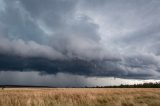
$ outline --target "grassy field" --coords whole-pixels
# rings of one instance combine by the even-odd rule
[[[160,89],[144,88],[52,88],[40,89],[32,88],[34,89],[28,88],[5,88],[4,90],[0,89],[0,106],[160,106]]]

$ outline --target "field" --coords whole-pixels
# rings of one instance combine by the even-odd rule
[[[160,89],[144,88],[5,88],[4,90],[0,89],[0,106],[160,106]]]

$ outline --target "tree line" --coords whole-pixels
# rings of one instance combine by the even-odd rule
[[[138,84],[128,85],[124,85],[122,84],[118,86],[97,86],[93,88],[160,88],[160,82],[153,83],[151,82],[149,83]]]

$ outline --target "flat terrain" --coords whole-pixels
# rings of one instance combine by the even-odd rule
[[[4,90],[0,89],[0,106],[160,106],[160,89],[156,88],[152,89],[153,88],[38,88],[5,88]]]

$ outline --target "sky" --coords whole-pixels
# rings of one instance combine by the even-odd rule
[[[38,85],[63,87],[64,86],[87,86],[128,84],[141,83],[151,81],[153,82],[160,81],[160,5],[160,0],[82,0],[0,0],[0,84]]]

